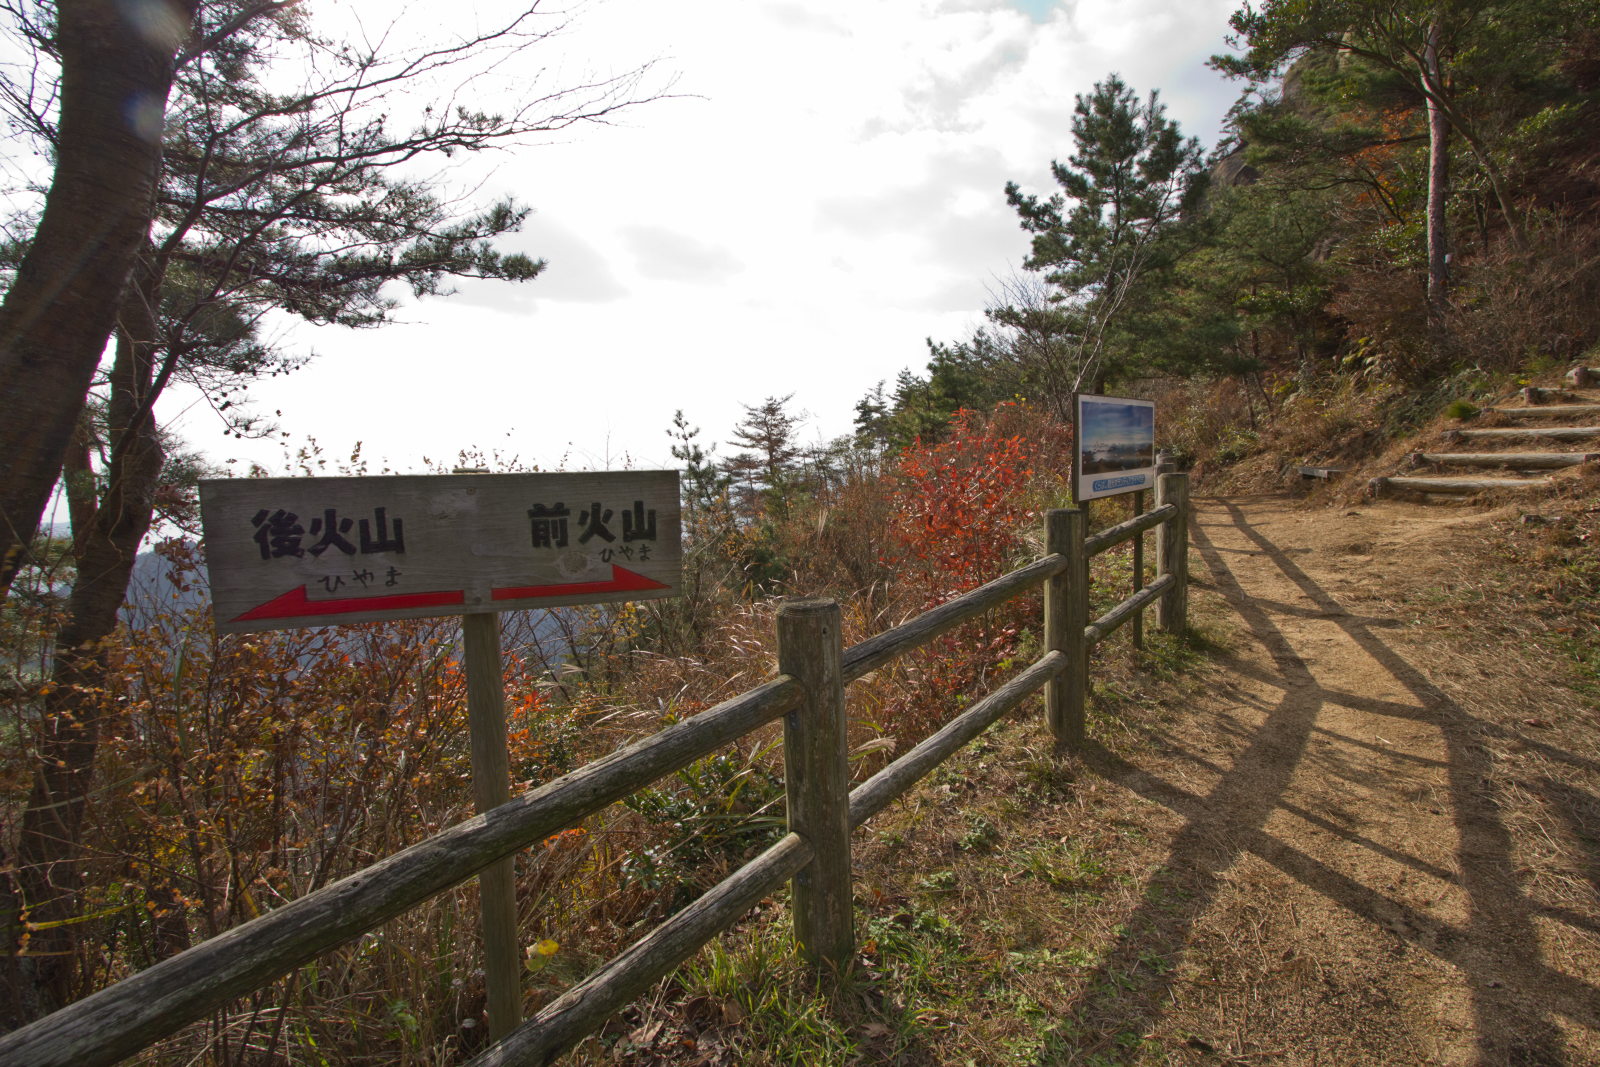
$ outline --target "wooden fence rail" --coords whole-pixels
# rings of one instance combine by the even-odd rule
[[[1183,474],[1163,474],[1154,510],[1087,538],[1083,511],[1063,508],[1046,515],[1045,557],[845,650],[842,646],[838,606],[828,601],[794,601],[779,608],[779,677],[412,846],[357,873],[235,928],[0,1038],[0,1063],[77,1067],[114,1063],[532,845],[782,716],[785,730],[785,783],[790,833],[481,1054],[471,1066],[547,1063],[583,1038],[786,881],[792,881],[796,936],[804,955],[825,969],[844,967],[853,953],[849,834],[1033,693],[1046,688],[1048,724],[1058,740],[1071,747],[1082,743],[1088,650],[1156,600],[1162,628],[1179,633],[1186,627],[1187,481]],[[1045,589],[1043,657],[854,789],[849,791],[843,687],[954,627],[1042,585]],[[1087,622],[1089,557],[1159,526],[1156,580],[1092,623]]]

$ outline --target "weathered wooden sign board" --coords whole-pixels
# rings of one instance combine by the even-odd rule
[[[480,813],[507,802],[510,790],[497,612],[675,596],[681,587],[681,527],[677,471],[585,473],[211,480],[200,482],[203,531],[217,631],[225,633],[448,615],[461,615],[475,799]],[[515,1029],[522,1015],[514,859],[507,856],[479,874],[490,1033],[496,1041]]]
[[[1156,475],[1155,426],[1155,407],[1152,401],[1078,393],[1076,400],[1077,444],[1075,448],[1074,493],[1078,502],[1119,494],[1143,491],[1154,487]]]
[[[644,599],[677,595],[681,582],[680,514],[677,471],[207,480],[200,485],[204,537],[217,629],[225,633]]]

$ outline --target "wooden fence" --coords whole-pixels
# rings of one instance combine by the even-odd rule
[[[844,967],[853,951],[850,833],[1035,691],[1045,689],[1048,727],[1068,747],[1083,743],[1088,650],[1157,600],[1160,626],[1175,633],[1186,627],[1188,482],[1183,474],[1162,474],[1154,509],[1090,537],[1082,509],[1060,509],[1046,515],[1045,557],[848,649],[842,648],[839,607],[831,601],[792,601],[779,608],[778,677],[132,976],[0,1039],[0,1063],[76,1067],[114,1063],[511,856],[782,716],[789,831],[782,839],[479,1055],[470,1066],[548,1063],[596,1028],[790,879],[795,932],[803,954],[823,968]],[[853,790],[849,791],[844,686],[959,625],[1043,584],[1045,652],[1040,659]],[[1159,526],[1156,577],[1105,615],[1088,620],[1090,558]]]

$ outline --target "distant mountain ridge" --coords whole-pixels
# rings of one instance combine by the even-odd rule
[[[159,611],[177,611],[186,612],[210,605],[209,583],[204,567],[184,572],[179,580],[179,566],[166,556],[154,551],[146,551],[136,558],[122,610],[124,620],[132,624]],[[189,548],[198,552],[198,543],[186,542]]]

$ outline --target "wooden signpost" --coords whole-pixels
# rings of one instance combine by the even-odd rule
[[[1076,441],[1074,451],[1073,492],[1075,501],[1086,510],[1088,500],[1129,493],[1134,493],[1133,514],[1144,512],[1146,491],[1155,485],[1157,470],[1155,442],[1155,408],[1154,401],[1076,393],[1074,406]],[[1142,532],[1133,541],[1133,590],[1136,595],[1144,586],[1144,537]],[[1143,612],[1134,615],[1131,635],[1135,648],[1143,648]]]
[[[213,480],[200,482],[205,549],[217,629],[223,633],[452,615],[462,616],[475,806],[483,814],[510,800],[498,612],[676,596],[682,583],[678,476],[675,470],[543,474]],[[521,952],[517,928],[513,857],[508,857],[479,874],[491,1038],[499,1040],[521,1022]]]
[[[621,601],[675,595],[681,561],[676,471],[502,475],[214,480],[201,482],[202,518],[217,628],[223,633]]]

